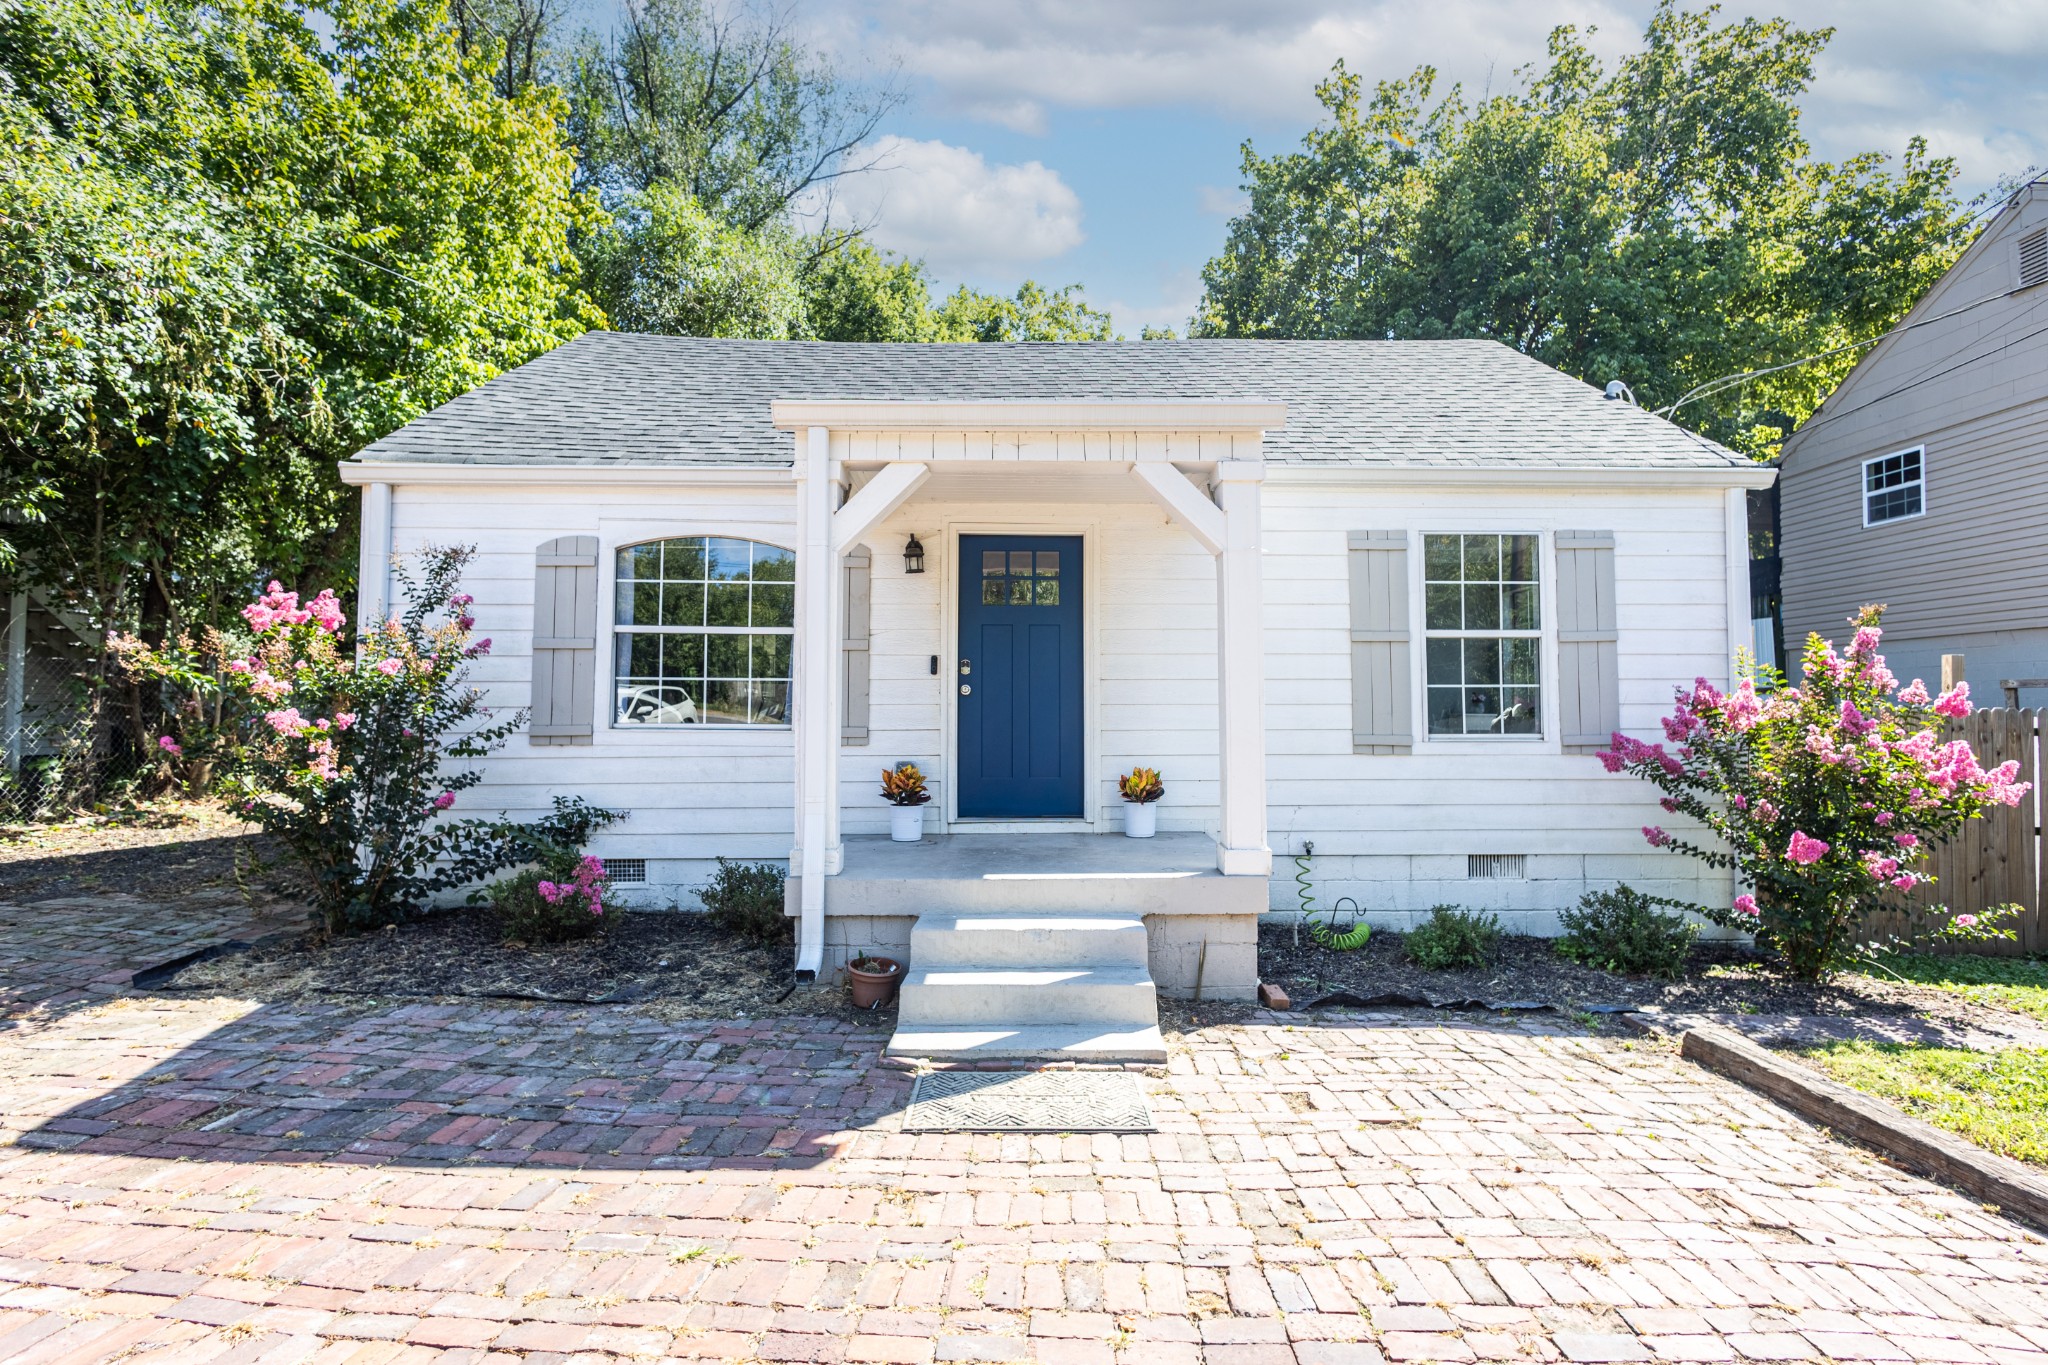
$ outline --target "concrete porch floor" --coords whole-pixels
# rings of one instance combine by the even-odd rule
[[[1122,836],[1059,832],[1039,834],[966,833],[927,835],[917,843],[896,843],[884,836],[848,836],[844,841],[844,861],[837,879],[1047,881],[1102,877],[1174,879],[1216,875],[1216,841],[1206,833],[1165,831],[1147,840]]]

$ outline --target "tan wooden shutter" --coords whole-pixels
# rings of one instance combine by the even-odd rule
[[[842,745],[865,746],[869,743],[870,678],[871,554],[866,546],[857,546],[843,558],[844,605]]]
[[[1556,536],[1559,669],[1557,688],[1561,741],[1566,752],[1588,753],[1606,748],[1619,725],[1618,636],[1615,597],[1614,537],[1611,531],[1559,531]]]
[[[592,745],[597,655],[597,580],[598,542],[595,536],[569,536],[545,542],[537,551],[532,653],[532,694],[528,737],[533,745]]]
[[[1412,666],[1409,601],[1408,537],[1405,532],[1360,531],[1349,533],[1349,553],[1353,745],[1356,753],[1385,754],[1410,752],[1413,743]]]

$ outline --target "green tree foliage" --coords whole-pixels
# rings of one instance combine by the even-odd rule
[[[1665,0],[1647,27],[1643,48],[1606,70],[1571,27],[1552,32],[1547,67],[1524,69],[1515,88],[1470,107],[1456,90],[1437,100],[1429,67],[1371,92],[1340,63],[1316,93],[1329,114],[1297,151],[1261,158],[1247,142],[1242,166],[1251,207],[1232,223],[1225,250],[1207,265],[1196,334],[1215,336],[1494,338],[1592,382],[1623,377],[1647,405],[1666,405],[1705,379],[1788,361],[1871,335],[1889,325],[1952,263],[1969,238],[1970,218],[1953,193],[1955,167],[1912,140],[1897,166],[1875,152],[1832,165],[1814,160],[1799,133],[1797,101],[1831,30],[1799,30],[1778,19],[1714,25],[1712,13],[1686,14]],[[1678,418],[1734,446],[1763,457],[1825,396],[1854,360],[1850,355],[1750,383]]]
[[[571,135],[583,153],[579,183],[597,187],[611,204],[668,183],[679,187],[714,215],[740,228],[755,230],[782,221],[802,196],[823,194],[835,178],[863,168],[851,157],[899,100],[893,88],[850,82],[799,37],[786,19],[753,9],[724,10],[700,0],[628,0],[608,37],[586,30],[565,61]]]
[[[598,318],[583,296],[567,233],[593,211],[574,195],[558,97],[538,87],[501,99],[482,64],[461,58],[442,7],[399,0],[328,0],[311,10],[279,0],[27,0],[0,11],[0,355],[11,381],[0,395],[0,574],[41,587],[101,631],[140,620],[146,635],[214,621],[256,576],[352,566],[354,548],[333,462],[428,408],[568,338]]]
[[[1090,306],[1082,299],[1080,285],[1069,285],[1050,291],[1028,280],[1010,297],[959,288],[938,310],[939,327],[945,339],[985,342],[1012,341],[1087,341],[1111,339],[1111,316]]]
[[[798,241],[778,224],[751,231],[721,221],[674,182],[662,181],[624,203],[611,224],[588,236],[582,249],[593,293],[616,329],[676,335],[785,339],[804,334],[806,318]]]

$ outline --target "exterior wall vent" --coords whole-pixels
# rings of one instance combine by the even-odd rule
[[[2035,230],[2018,240],[2019,287],[2025,288],[2048,282],[2048,227]]]
[[[645,858],[607,858],[602,860],[606,876],[615,883],[645,883],[647,879],[647,867]]]
[[[1526,879],[1526,854],[1470,854],[1468,858],[1467,879]]]

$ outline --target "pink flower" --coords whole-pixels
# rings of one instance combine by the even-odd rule
[[[1862,853],[1861,860],[1869,874],[1877,881],[1887,881],[1898,875],[1900,868],[1898,859],[1881,855],[1875,851],[1866,850]]]
[[[1732,907],[1738,912],[1746,916],[1754,917],[1759,915],[1760,911],[1755,896],[1748,894],[1736,896]]]
[[[1873,817],[1876,824],[1881,827],[1889,826],[1895,818],[1892,812],[1880,811]]]
[[[229,661],[225,666],[227,672],[240,674],[250,673],[252,667],[252,662],[244,659],[237,659]]]
[[[309,769],[315,776],[324,780],[332,780],[339,776],[335,747],[332,739],[320,739],[309,745]]]
[[[266,713],[264,719],[277,734],[289,736],[294,735],[309,727],[296,707]]]
[[[275,701],[289,695],[292,690],[290,684],[274,676],[266,669],[260,669],[250,677],[249,686],[250,693],[261,700]]]
[[[340,608],[339,603],[331,589],[323,589],[309,605],[308,614],[320,628],[330,633],[338,633],[347,620]]]
[[[537,893],[550,904],[556,904],[571,888],[566,885],[547,880],[542,880],[537,883]]]
[[[1893,843],[1902,848],[1912,848],[1917,846],[1919,842],[1917,836],[1911,833],[1901,833],[1893,836]]]
[[[1869,655],[1878,647],[1882,632],[1878,627],[1866,625],[1858,628],[1853,636],[1849,652],[1853,654]]]
[[[1965,928],[1974,927],[1978,922],[1978,917],[1974,914],[1965,913],[1956,915],[1952,922],[1955,926]]]
[[[473,603],[474,599],[470,594],[463,593],[454,595],[449,602],[450,607],[458,609],[469,606]]]
[[[1898,693],[1897,699],[1900,703],[1911,706],[1924,706],[1930,704],[1931,698],[1922,680],[1915,678],[1907,687]]]
[[[403,661],[397,658],[386,658],[379,661],[375,666],[376,671],[388,676],[399,672],[404,668]]]
[[[469,657],[480,657],[488,654],[492,645],[492,640],[487,636],[473,643],[465,652]]]
[[[1677,803],[1673,798],[1665,797],[1660,800],[1659,805],[1668,813],[1676,813],[1679,808]]]
[[[1730,797],[1730,803],[1736,810],[1746,810],[1749,804],[1747,797],[1737,792]]]
[[[1790,839],[1785,856],[1795,864],[1810,865],[1816,862],[1828,852],[1831,845],[1795,829]]]
[[[181,756],[183,751],[181,747],[170,735],[159,735],[157,742],[158,746],[164,753],[174,756]]]
[[[353,726],[357,719],[356,713],[346,712],[338,712],[333,719],[336,730],[344,731]]]
[[[475,624],[475,617],[465,614],[457,618],[456,623],[460,629],[466,631],[472,629]]]
[[[1641,831],[1647,842],[1654,847],[1662,847],[1671,842],[1670,836],[1658,826],[1644,826]]]
[[[1955,687],[1942,693],[1936,700],[1933,708],[1937,714],[1949,717],[1966,717],[1972,710],[1967,682],[1959,682]]]
[[[455,794],[451,791],[445,791],[434,799],[432,804],[435,810],[448,810],[455,802]]]
[[[1905,872],[1891,879],[1890,885],[1901,890],[1909,889],[1918,883],[1919,879],[1914,873]]]

